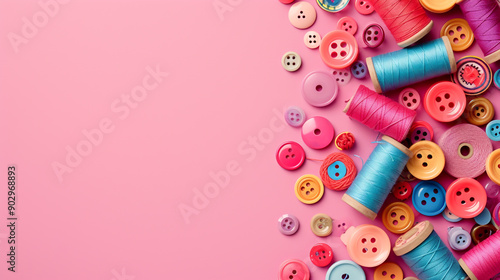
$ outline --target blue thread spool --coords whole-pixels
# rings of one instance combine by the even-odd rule
[[[457,68],[452,48],[448,37],[444,36],[442,38],[401,50],[367,58],[367,64],[371,79],[374,85],[375,91],[379,93],[388,91],[447,74],[456,72]]]
[[[383,135],[382,139],[375,148],[347,191],[342,198],[343,201],[369,218],[374,220],[388,195],[411,156],[411,152],[404,146],[392,138]]]
[[[417,275],[418,279],[437,280],[464,280],[467,276],[451,252],[442,241],[438,235],[434,232],[432,224],[428,221],[423,221],[406,233],[397,239],[393,250],[396,255],[401,257],[404,261]]]

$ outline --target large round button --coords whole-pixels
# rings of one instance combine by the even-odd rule
[[[471,234],[472,240],[476,245],[481,242],[483,241],[496,232],[496,228],[492,225],[490,224],[486,224],[488,225],[475,225],[471,230]]]
[[[467,249],[470,245],[472,241],[471,239],[471,235],[460,227],[451,227],[449,228],[448,229],[448,241],[452,249],[459,251]]]
[[[276,155],[276,159],[279,165],[283,168],[287,170],[295,170],[302,166],[305,160],[305,152],[301,145],[293,141],[289,141],[281,145],[278,149]]]
[[[395,202],[388,205],[384,210],[382,216],[382,220],[385,227],[391,232],[397,234],[402,234],[406,232],[412,228],[415,219],[414,214],[411,208],[406,204],[402,202]]]
[[[500,185],[500,149],[497,149],[492,152],[488,157],[486,161],[486,172],[488,176],[492,181],[498,185]]]
[[[444,168],[445,164],[445,159],[444,154],[439,146],[433,142],[424,140],[425,141],[420,141],[414,144],[409,148],[413,155],[408,162],[406,166],[411,174],[417,178],[421,180],[431,180],[435,178],[440,175]]]
[[[406,88],[401,91],[399,95],[399,103],[404,106],[408,108],[408,109],[415,110],[419,107],[420,103],[420,96],[418,92],[414,89],[410,88]]]
[[[351,79],[351,72],[347,69],[334,69],[332,72],[334,78],[339,85],[345,85],[349,83]]]
[[[296,181],[295,186],[295,194],[298,199],[302,202],[306,204],[313,204],[319,201],[322,197],[324,193],[324,186],[321,180],[317,176],[308,174],[302,176]]]
[[[349,132],[343,132],[339,134],[338,134],[336,138],[335,139],[335,146],[340,150],[348,150],[352,148],[355,142],[355,139],[353,134]]]
[[[385,36],[384,30],[381,25],[374,23],[367,26],[366,26],[363,32],[363,41],[366,46],[371,48],[375,48],[379,46],[383,43]]]
[[[456,120],[464,112],[466,105],[466,97],[461,87],[451,82],[444,81],[436,83],[429,88],[426,93],[424,99],[424,109],[431,117],[437,121],[444,122],[450,122]]]
[[[302,91],[304,99],[311,105],[317,107],[322,107],[326,106],[330,104],[334,101],[337,96],[338,92],[338,84],[332,76],[327,73],[318,71],[315,71],[310,73],[304,78],[302,86]]]
[[[349,67],[356,59],[358,55],[358,45],[354,36],[349,33],[345,31],[339,30],[335,30],[330,32],[324,37],[320,46],[320,54],[323,61],[326,65],[332,68],[337,69],[341,69]]]
[[[296,71],[300,68],[301,64],[301,58],[297,53],[293,52],[288,52],[284,54],[281,61],[283,66],[285,70],[292,72]]]
[[[294,4],[290,7],[288,16],[291,24],[295,27],[299,29],[304,29],[308,28],[313,25],[316,19],[316,12],[313,6],[309,2],[301,1]]]
[[[474,35],[467,21],[461,18],[456,18],[448,21],[444,24],[440,32],[440,36],[447,36],[451,44],[453,51],[463,51],[470,47],[474,40]],[[451,0],[451,2],[455,3],[455,0]]]
[[[475,222],[480,225],[485,225],[491,222],[491,218],[492,218],[490,211],[489,212],[488,208],[484,208],[483,210],[478,216],[474,217]]]
[[[382,229],[376,226],[367,224],[365,225],[361,225],[356,228],[350,237],[347,243],[347,248],[349,255],[353,261],[362,266],[369,267],[375,267],[383,263],[387,258],[389,256],[391,244],[388,236]]]
[[[302,129],[302,139],[306,145],[313,149],[322,149],[328,146],[332,142],[334,135],[334,129],[331,123],[326,119],[320,116],[316,116],[308,120],[303,124]]]
[[[423,215],[428,216],[435,216],[441,213],[446,207],[446,201],[445,197],[446,193],[443,187],[438,183],[434,181],[420,181],[415,187],[413,192],[412,201],[414,207],[417,211]]]
[[[493,119],[494,115],[494,109],[492,103],[487,99],[483,97],[478,97],[473,99],[468,103],[466,107],[465,114],[467,121],[472,124],[479,126],[485,125]]]
[[[354,77],[358,79],[362,79],[365,77],[366,77],[368,71],[367,68],[366,64],[362,61],[356,61],[351,67],[351,71]]]
[[[310,272],[306,264],[303,262],[299,260],[295,260],[291,259],[293,260],[288,260],[282,263],[279,270],[279,280],[291,280],[289,279],[298,280],[309,280],[310,278]]]
[[[399,265],[395,264],[397,263],[388,262],[381,265],[375,269],[374,274],[374,280],[403,280],[403,272]]]
[[[306,118],[306,116],[303,110],[299,107],[295,106],[291,106],[285,111],[285,115],[284,116],[287,123],[291,126],[296,127],[300,127],[305,122]]]
[[[333,252],[330,246],[324,243],[318,243],[311,248],[310,253],[310,259],[313,264],[319,267],[325,267],[329,265],[332,262],[333,258]]]
[[[456,2],[456,0],[420,0],[421,5],[427,10],[434,13],[444,13],[452,9]]]
[[[446,202],[450,211],[461,218],[473,218],[477,216],[482,212],[486,205],[487,196],[483,186],[476,180],[471,178],[459,178],[451,183],[447,191],[446,198]]]
[[[494,77],[494,83],[497,88],[500,89],[500,69],[499,69],[495,72]]]
[[[500,141],[500,120],[493,120],[487,124],[485,131],[488,137],[489,138],[493,141]]]
[[[321,42],[321,37],[318,32],[314,31],[309,31],[305,34],[304,39],[305,46],[311,49],[315,49],[318,48]]]
[[[372,4],[371,4],[369,0],[356,0],[355,3],[355,8],[359,13],[363,15],[367,15],[372,13],[374,12],[374,8]]]
[[[466,95],[478,95],[484,93],[490,86],[492,82],[492,73],[491,69],[487,63],[482,59],[478,57],[472,56],[465,56],[457,61],[457,71],[451,75],[452,81],[460,86]]]
[[[415,121],[411,126],[409,134],[411,143],[414,144],[417,142],[425,140],[430,141],[434,140],[433,139],[433,130],[431,126],[427,122],[423,121]]]
[[[455,223],[461,221],[462,219],[454,214],[446,207],[444,211],[442,212],[442,216],[443,216],[445,220]]]
[[[343,30],[353,35],[355,34],[358,28],[357,22],[354,19],[350,17],[347,16],[340,19],[339,20],[337,24],[337,29],[339,30]]]
[[[393,186],[392,191],[393,195],[398,199],[403,201],[409,198],[411,195],[413,189],[411,185],[408,182],[404,181],[399,181]]]
[[[296,233],[298,231],[299,227],[299,221],[295,216],[288,214],[283,214],[278,220],[278,228],[282,234],[287,235],[292,235]]]
[[[342,280],[346,279],[353,280],[366,280],[365,274],[362,268],[358,265],[352,261],[348,260],[342,260],[333,264],[328,270],[326,274],[326,280]]]
[[[318,236],[323,237],[328,236],[332,233],[333,229],[333,225],[332,220],[328,215],[319,213],[321,214],[316,214],[311,220],[310,226],[313,233]]]

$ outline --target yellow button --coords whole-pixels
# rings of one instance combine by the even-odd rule
[[[403,272],[399,265],[395,263],[390,262],[386,262],[381,265],[375,269],[374,276],[374,280],[403,280]]]
[[[319,201],[322,197],[324,193],[324,186],[321,180],[316,176],[309,174],[307,174],[302,176],[296,181],[295,186],[295,194],[298,199],[302,202],[306,204],[313,204]]]
[[[316,235],[322,237],[328,236],[332,233],[333,227],[332,219],[327,215],[325,214],[319,213],[321,214],[316,214],[312,219],[310,224],[312,232]]]
[[[479,97],[471,100],[466,107],[465,114],[467,121],[472,124],[479,126],[485,125],[493,119],[494,115],[494,109],[492,103],[487,99],[483,97]]]
[[[453,51],[463,51],[470,47],[474,40],[474,35],[469,25],[466,20],[460,18],[456,18],[448,21],[444,24],[439,35],[443,36],[447,36],[449,38]]]
[[[444,13],[452,9],[457,1],[455,0],[420,0],[421,5],[427,10],[434,13]]]
[[[415,220],[414,214],[411,208],[406,204],[402,202],[395,202],[388,205],[384,210],[382,216],[382,220],[384,225],[387,229],[393,233],[398,234],[402,234],[406,232],[411,229],[414,223],[414,218]]]
[[[444,168],[445,164],[445,158],[443,153],[441,149],[438,145],[433,142],[424,140],[425,141],[420,141],[412,145],[409,149],[413,153],[413,157],[409,160],[406,166],[411,174],[418,179],[423,180],[431,180],[435,178],[440,175]]]
[[[492,152],[488,157],[486,161],[486,171],[488,176],[495,184],[500,185],[500,149],[497,149]]]

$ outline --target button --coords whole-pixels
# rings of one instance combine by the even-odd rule
[[[466,95],[478,95],[483,93],[489,88],[492,83],[492,73],[491,69],[487,63],[482,59],[478,57],[472,56],[465,56],[457,61],[457,72],[451,75],[452,81],[460,86]]]
[[[335,146],[340,150],[348,150],[352,148],[355,142],[355,139],[353,134],[349,132],[343,132],[339,134],[338,134],[336,138],[335,139]]]
[[[334,236],[339,237],[347,231],[347,230],[350,226],[349,222],[339,220],[335,220],[334,227],[335,231],[334,232]]]
[[[492,225],[490,224],[486,224],[488,225],[475,225],[472,229],[470,235],[471,233],[472,240],[476,245],[481,242],[483,241],[496,232],[496,228]]]
[[[436,13],[444,13],[452,9],[457,1],[455,0],[420,0],[421,5],[426,9],[431,12]]]
[[[382,216],[382,221],[385,227],[391,232],[397,234],[402,234],[406,232],[412,228],[415,219],[414,214],[411,208],[406,204],[402,202],[395,202],[388,205],[384,210]]]
[[[304,1],[300,1],[292,5],[289,10],[288,17],[291,24],[295,27],[299,29],[304,29],[308,28],[313,25],[316,19],[316,12],[313,6],[309,3]]]
[[[311,49],[315,49],[318,48],[321,42],[321,37],[318,32],[314,31],[309,31],[305,34],[304,39],[305,46]]]
[[[330,12],[339,12],[345,8],[348,5],[349,1],[350,0],[317,0],[316,3],[324,10]]]
[[[489,138],[493,141],[500,141],[500,120],[494,120],[490,122],[489,122],[487,126],[485,131],[488,137]]]
[[[473,99],[468,103],[466,107],[465,114],[467,121],[472,124],[479,126],[485,125],[493,119],[494,115],[494,109],[492,103],[487,99],[483,97],[478,97]]]
[[[333,264],[328,270],[326,274],[326,280],[342,280],[346,279],[353,280],[366,280],[365,274],[362,268],[358,265],[352,261],[348,260],[342,260]]]
[[[320,46],[320,54],[323,61],[326,65],[332,68],[337,69],[341,69],[349,67],[356,59],[358,55],[358,46],[355,38],[350,33],[340,30],[336,30],[330,32],[324,37]]]
[[[436,83],[429,88],[426,93],[424,99],[424,107],[429,116],[430,116],[437,121],[444,122],[450,122],[456,120],[464,112],[466,105],[466,97],[461,87],[451,82],[444,81]]]
[[[446,194],[446,202],[450,211],[461,218],[474,218],[480,214],[486,206],[487,196],[483,186],[476,180],[471,178],[459,178],[451,183]]]
[[[399,103],[408,108],[408,109],[415,110],[419,107],[420,103],[420,96],[418,92],[415,89],[411,88],[407,88],[403,90],[402,90],[399,95]]]
[[[330,246],[324,243],[318,243],[311,248],[310,253],[310,259],[313,264],[319,267],[325,267],[329,265],[332,262],[333,258],[333,252]]]
[[[375,269],[374,274],[374,280],[403,280],[403,272],[399,265],[395,264],[397,263],[388,262],[381,265]]]
[[[304,142],[307,146],[313,149],[322,149],[328,146],[332,142],[334,135],[334,129],[331,123],[325,118],[318,116],[311,118],[304,123],[302,127],[302,131],[301,135]]]
[[[338,92],[338,85],[334,78],[327,73],[319,71],[313,71],[306,76],[303,81],[302,88],[302,93],[305,100],[311,105],[317,107],[322,107],[326,106],[330,104],[334,101],[337,96]]]
[[[454,223],[458,222],[462,220],[463,219],[459,217],[454,214],[446,207],[444,211],[443,210],[442,215],[445,219],[446,220],[450,222],[454,222]]]
[[[296,260],[292,259],[293,260],[288,260],[282,263],[280,267],[279,274],[279,280],[291,280],[289,279],[298,280],[309,280],[310,278],[310,272],[306,264],[300,260]]]
[[[384,30],[381,25],[377,24],[373,23],[375,24],[370,24],[366,26],[363,32],[363,41],[366,46],[372,48],[376,48],[382,44],[384,40],[385,36]]]
[[[428,216],[435,216],[441,213],[446,207],[445,191],[443,187],[438,183],[434,181],[420,181],[415,187],[413,191],[412,202],[415,209],[416,210],[423,215]]]
[[[423,121],[415,121],[411,126],[409,134],[410,134],[410,140],[412,144],[414,144],[420,141],[426,140],[428,141],[432,141],[433,137],[433,130],[431,126],[427,122]]]
[[[333,227],[332,220],[328,215],[324,214],[316,214],[311,220],[311,224],[310,224],[312,232],[316,235],[322,237],[328,236],[332,233]]]
[[[499,226],[500,226],[500,202],[495,206],[493,214],[493,219],[495,223]]]
[[[491,222],[491,218],[492,218],[490,211],[489,212],[488,208],[484,208],[483,210],[478,216],[474,217],[475,222],[480,225],[485,225]]]
[[[299,228],[299,221],[295,216],[288,214],[283,214],[278,220],[278,227],[281,233],[285,235],[292,235],[296,233]]]
[[[303,110],[299,107],[295,106],[290,106],[286,111],[284,116],[286,121],[290,126],[294,127],[298,127],[302,126],[306,119],[306,116]]]
[[[444,154],[439,146],[433,142],[424,140],[425,141],[420,141],[414,144],[409,148],[413,155],[410,159],[406,165],[410,173],[418,179],[423,180],[431,180],[435,178],[440,175],[444,168],[445,164],[445,159]]]
[[[296,71],[300,68],[301,64],[301,58],[297,53],[293,52],[288,52],[284,54],[282,58],[282,66],[283,66],[285,70],[292,72]]]
[[[353,35],[355,34],[358,28],[357,22],[352,18],[347,16],[345,17],[340,18],[337,24],[337,29],[345,31]]]
[[[497,88],[500,89],[500,69],[499,69],[495,72],[494,77],[494,83]]]
[[[394,196],[398,199],[403,201],[409,198],[411,195],[413,189],[411,185],[407,182],[403,181],[398,181],[394,186],[392,189],[392,192]]]
[[[469,25],[466,20],[460,18],[456,18],[448,21],[444,24],[440,32],[440,36],[447,36],[451,44],[453,51],[463,51],[470,47],[474,40],[474,36],[472,31]]]
[[[313,204],[319,201],[322,197],[324,193],[324,186],[321,180],[317,176],[308,174],[302,176],[296,181],[295,186],[295,194],[298,199],[302,202],[306,204]]]
[[[301,145],[293,141],[289,141],[281,145],[278,149],[276,155],[276,159],[279,165],[283,168],[287,170],[295,170],[302,166],[305,160],[305,152]]]
[[[358,79],[362,79],[366,77],[367,73],[367,69],[366,64],[362,61],[356,61],[351,67],[351,71],[354,77]]]
[[[372,13],[374,12],[374,8],[370,1],[364,0],[356,0],[355,3],[355,7],[358,12],[363,15],[367,15]]]
[[[351,72],[347,69],[348,70],[336,69],[332,71],[332,73],[334,78],[339,85],[345,85],[349,83],[351,79]]]
[[[327,171],[329,177],[334,180],[340,180],[345,177],[346,173],[347,173],[347,169],[344,163],[340,161],[335,161],[330,165],[328,166]]]
[[[500,185],[500,149],[497,149],[492,152],[488,157],[486,161],[486,172],[489,178],[495,183],[499,185]]]
[[[379,227],[372,225],[365,224],[357,227],[354,230],[346,232],[348,240],[346,244],[349,255],[353,261],[362,266],[369,267],[375,267],[383,263],[387,258],[389,256],[391,244],[388,235]]]
[[[289,4],[295,1],[293,0],[278,0],[282,3],[285,4]]]
[[[404,280],[420,280],[418,278],[414,277],[408,277],[406,278],[402,279]]]
[[[470,245],[472,240],[471,239],[471,235],[461,227],[449,227],[448,230],[448,241],[452,249],[459,251],[467,249]]]

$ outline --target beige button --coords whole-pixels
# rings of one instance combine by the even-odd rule
[[[283,66],[285,70],[292,72],[296,71],[300,68],[301,64],[301,58],[297,53],[293,52],[288,52],[284,54],[282,58],[282,66]]]
[[[305,46],[311,49],[315,49],[318,48],[321,42],[321,37],[318,32],[314,31],[309,31],[305,34],[304,39]]]
[[[304,29],[308,28],[313,25],[316,19],[316,12],[313,6],[309,3],[304,1],[300,1],[291,6],[288,14],[290,23],[295,27],[299,29]]]
[[[320,213],[321,214],[317,214],[312,218],[311,223],[311,229],[314,234],[321,237],[329,236],[332,232],[333,228],[332,220],[328,215]]]

